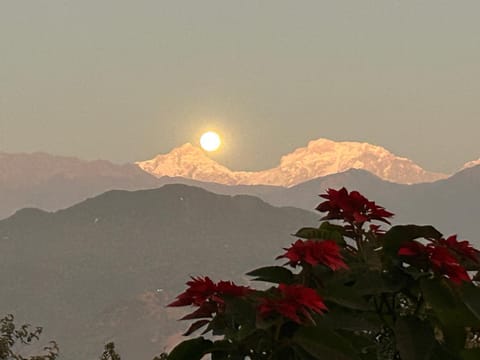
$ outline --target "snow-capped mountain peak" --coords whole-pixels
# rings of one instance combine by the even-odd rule
[[[215,182],[227,184],[236,184],[234,173],[232,171],[208,157],[202,149],[189,143],[187,143],[179,147],[175,148],[167,154],[160,154],[150,160],[135,162],[139,167],[145,171],[158,177],[166,176],[173,177],[182,177],[202,181]]]
[[[276,172],[291,175],[287,180],[289,186],[313,178],[341,172],[351,169],[361,169],[366,170],[385,180],[400,183],[413,183],[435,181],[447,175],[428,172],[407,158],[397,156],[382,147],[363,142],[337,142],[327,139],[320,138],[309,142],[307,146],[298,149],[282,157]]]
[[[473,167],[480,165],[480,157],[479,159],[470,161],[464,164],[460,170],[462,170]]]
[[[204,151],[188,143],[171,151],[170,153],[156,156],[154,159],[136,163],[144,170],[156,176],[184,177],[197,180],[233,185],[245,184],[250,185],[267,185],[290,186],[322,176],[341,172],[351,169],[362,169],[370,172],[381,178],[392,182],[409,184],[413,183],[434,181],[446,177],[444,174],[428,172],[407,158],[397,156],[382,147],[360,142],[337,142],[322,138],[310,141],[306,147],[298,148],[291,153],[281,157],[279,166],[269,169],[255,172],[233,171],[209,158]]]

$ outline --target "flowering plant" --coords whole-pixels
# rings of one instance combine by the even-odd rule
[[[392,213],[355,191],[349,192],[344,188],[338,190],[330,189],[320,197],[324,200],[316,209],[324,214],[319,228],[302,228],[295,235],[298,239],[276,258],[286,260],[285,265],[263,267],[247,273],[256,280],[275,284],[266,290],[258,290],[224,281],[216,283],[207,277],[192,278],[187,284],[188,288],[168,306],[193,306],[195,310],[181,319],[194,321],[184,335],[190,335],[203,328],[202,336],[186,340],[176,346],[168,356],[170,360],[198,360],[209,354],[213,360],[232,359],[312,360],[321,359],[355,360],[480,359],[479,333],[480,325],[480,253],[466,240],[459,241],[455,235],[445,238],[433,226],[399,225],[384,229],[378,223],[389,224]],[[204,337],[211,333],[215,338]]]

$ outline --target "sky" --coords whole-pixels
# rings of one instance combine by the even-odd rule
[[[385,147],[396,154],[409,158],[428,170],[454,172],[466,162],[480,157],[480,0],[334,0],[330,1],[176,0],[0,0],[0,152],[44,152],[90,159],[105,159],[120,163],[147,159],[188,142],[196,144],[202,131],[216,130],[223,136],[224,146],[212,157],[235,170],[257,170],[276,166],[281,156],[318,138],[367,142]]]

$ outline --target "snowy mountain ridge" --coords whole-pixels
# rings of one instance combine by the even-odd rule
[[[173,177],[178,176],[203,181],[213,182],[230,185],[273,185],[289,187],[318,177],[341,172],[351,169],[362,169],[370,172],[384,180],[404,184],[431,182],[447,177],[446,174],[431,172],[425,170],[407,158],[396,156],[385,148],[367,143],[353,142],[338,142],[321,138],[309,142],[307,146],[299,148],[288,154],[281,157],[279,166],[273,168],[259,171],[233,171],[211,159],[203,150],[188,143],[174,149],[166,154],[161,154],[150,160],[135,163],[143,170],[157,177],[168,176]]]
[[[470,161],[464,164],[460,170],[460,171],[463,170],[480,165],[480,157],[479,159]]]

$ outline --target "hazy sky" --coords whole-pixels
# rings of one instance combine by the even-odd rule
[[[234,169],[259,169],[276,165],[281,155],[320,137],[336,140],[366,141],[383,146],[399,155],[409,157],[427,169],[448,172],[455,170],[465,162],[480,157],[480,0],[434,0],[231,1],[93,0],[0,0],[0,150],[10,152],[41,151],[90,159],[100,158],[123,162],[146,159],[189,141],[195,143],[202,130],[214,128],[224,134],[226,145],[214,158]]]

